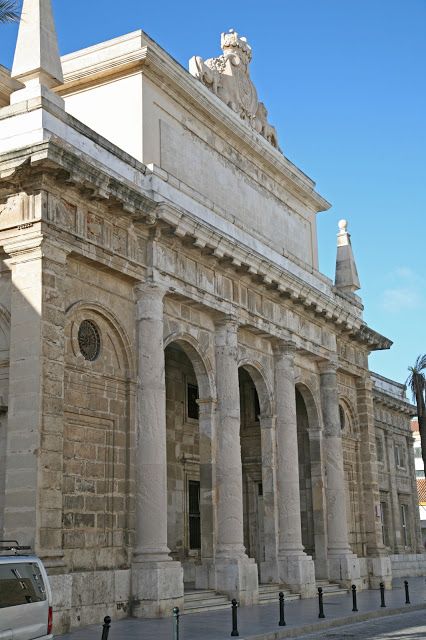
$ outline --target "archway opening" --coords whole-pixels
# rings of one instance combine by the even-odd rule
[[[297,388],[296,390],[296,401],[298,444],[300,501],[302,537],[302,542],[306,553],[315,559],[315,526],[313,508],[312,479],[311,456],[311,450],[309,436],[309,420],[308,413],[303,396]]]
[[[167,443],[168,531],[168,546],[174,559],[180,561],[183,567],[185,587],[189,590],[197,585],[197,567],[205,560],[212,556],[213,521],[212,508],[211,465],[211,416],[203,414],[204,408],[211,395],[208,377],[202,360],[193,346],[181,339],[168,345],[165,350],[166,415]]]
[[[248,556],[254,558],[260,571],[261,564],[265,559],[264,518],[263,486],[262,473],[262,448],[260,422],[261,408],[258,391],[251,375],[245,367],[239,368],[240,418],[240,433],[243,483],[243,512],[244,542]]]

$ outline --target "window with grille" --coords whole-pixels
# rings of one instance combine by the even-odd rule
[[[189,530],[189,549],[200,549],[201,547],[200,497],[200,482],[198,481],[189,480],[188,485]]]
[[[199,418],[199,408],[198,401],[199,397],[198,386],[194,384],[188,383],[187,386],[187,418],[198,420]]]
[[[388,547],[388,543],[387,520],[387,503],[385,502],[380,502],[380,509],[381,525],[383,544]]]
[[[379,462],[383,462],[384,457],[383,446],[382,438],[380,437],[376,437],[376,447],[377,459]]]
[[[407,510],[408,512],[407,506],[402,504],[401,507],[401,520],[402,534],[404,546],[409,546],[409,536],[408,532],[407,515]]]

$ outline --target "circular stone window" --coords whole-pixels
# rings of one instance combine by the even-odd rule
[[[100,333],[95,323],[90,320],[85,320],[81,322],[78,332],[78,342],[81,353],[86,360],[92,361],[96,360],[99,355],[101,346]]]

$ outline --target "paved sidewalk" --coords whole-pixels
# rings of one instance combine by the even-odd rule
[[[375,617],[393,615],[426,608],[426,582],[424,577],[409,579],[411,605],[405,605],[405,596],[402,579],[394,580],[394,589],[386,592],[386,608],[380,608],[380,593],[377,589],[358,593],[358,613],[352,613],[352,594],[345,595],[329,596],[324,599],[325,620],[318,620],[318,598],[288,602],[285,611],[287,627],[278,627],[278,596],[276,605],[259,605],[239,609],[239,631],[241,640],[275,640],[279,638],[296,637],[324,629],[371,619]],[[180,619],[181,640],[224,640],[230,637],[231,629],[231,607],[230,609],[196,614],[183,615]],[[128,619],[112,623],[109,640],[173,640],[173,620],[169,619]],[[58,636],[64,640],[101,640],[101,624]]]

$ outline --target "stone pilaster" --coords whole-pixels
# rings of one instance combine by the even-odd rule
[[[330,579],[347,586],[354,584],[360,585],[360,568],[357,556],[351,552],[348,539],[345,481],[343,459],[343,453],[339,409],[339,403],[337,381],[337,365],[333,362],[326,362],[319,365],[320,371],[321,399],[324,426],[327,516],[328,552],[329,573]]]
[[[258,584],[257,567],[254,561],[246,556],[243,540],[243,509],[242,472],[240,434],[240,410],[238,368],[238,324],[233,318],[226,318],[217,324],[215,342],[217,404],[217,440],[216,471],[217,495],[217,539],[215,559],[216,589],[240,601],[243,605],[256,603],[258,599]]]
[[[396,554],[405,552],[405,548],[402,543],[402,538],[401,531],[402,531],[399,499],[397,487],[395,458],[394,441],[392,434],[386,434],[385,437],[388,474],[389,482],[390,514],[389,516],[392,521],[392,531],[389,537],[393,553]]]
[[[9,399],[5,486],[4,538],[17,540],[22,544],[29,544],[43,560],[50,574],[64,570],[62,543],[63,422],[64,418],[64,349],[66,252],[56,244],[38,237],[8,245],[3,248],[10,257],[7,261],[11,269],[11,324],[10,347]]]
[[[361,438],[360,442],[363,485],[364,519],[367,542],[368,563],[370,584],[371,588],[378,588],[380,582],[385,582],[390,589],[392,580],[391,564],[383,543],[380,512],[380,497],[376,448],[374,408],[372,391],[373,384],[369,376],[357,380],[357,401],[359,422]]]
[[[196,565],[196,589],[203,589],[214,588],[215,584],[214,567],[214,561],[216,522],[214,506],[216,500],[215,463],[215,450],[214,446],[215,434],[216,400],[209,398],[199,400],[199,425],[200,443],[199,447],[200,455],[200,493],[201,537],[201,565]]]
[[[260,415],[260,421],[261,439],[263,503],[264,512],[263,516],[264,528],[265,560],[261,563],[260,570],[261,581],[265,583],[278,581],[278,567],[277,563],[278,555],[278,526],[276,460],[276,416],[272,416]]]
[[[324,580],[328,580],[329,576],[328,563],[327,513],[326,502],[324,468],[323,462],[324,458],[323,433],[321,428],[309,428],[308,432],[310,451],[312,494],[314,526],[315,564],[315,575],[317,579]]]
[[[183,571],[180,563],[171,560],[167,543],[167,474],[165,368],[163,338],[163,300],[166,290],[152,282],[137,287],[138,365],[136,479],[136,542],[132,566],[132,588],[133,614],[139,617],[158,617],[170,614],[174,606],[183,606]]]
[[[279,579],[300,592],[307,597],[315,594],[315,568],[311,557],[305,554],[302,542],[300,507],[300,496],[298,458],[297,422],[296,407],[294,361],[295,353],[295,345],[290,342],[276,344],[274,348],[275,364],[275,388],[277,423],[277,475],[278,497],[279,531],[278,565]]]

